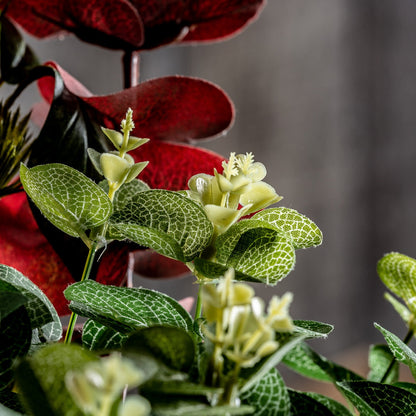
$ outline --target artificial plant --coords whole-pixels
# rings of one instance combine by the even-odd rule
[[[274,286],[291,272],[295,264],[295,250],[320,245],[323,236],[312,220],[292,209],[270,206],[282,199],[265,180],[267,169],[250,154],[231,153],[228,159],[185,143],[225,133],[233,124],[234,108],[228,96],[219,87],[200,79],[177,76],[139,82],[140,51],[173,44],[219,41],[237,34],[258,16],[266,2],[259,0],[213,1],[112,1],[1,0],[0,80],[16,87],[1,107],[0,132],[2,165],[0,172],[0,289],[0,413],[6,415],[190,415],[352,415],[355,407],[363,416],[416,414],[415,384],[399,382],[399,362],[408,366],[416,378],[416,355],[407,345],[414,334],[416,259],[392,252],[380,260],[377,271],[385,285],[406,304],[387,296],[409,329],[404,341],[377,324],[387,344],[372,346],[369,353],[370,374],[361,376],[319,355],[305,340],[326,337],[333,329],[329,324],[291,318],[288,307],[296,296],[289,293],[274,296],[267,307],[255,294],[255,281]],[[22,38],[18,27],[40,38],[73,34],[92,44],[123,51],[124,90],[107,96],[95,96],[56,63],[41,64]],[[200,287],[194,317],[176,300],[158,291],[123,286],[131,252],[140,250],[140,265],[152,274],[155,254],[159,270],[170,275],[189,268]],[[333,383],[346,398],[343,404],[316,393],[295,391],[286,385],[276,366],[283,364],[305,376]],[[15,105],[22,91],[36,81],[45,103],[35,111],[34,121],[41,124],[39,134],[31,135],[27,128],[28,116],[21,116]],[[71,339],[77,315],[86,318],[78,344]],[[59,316],[72,311],[69,327],[64,329]]]

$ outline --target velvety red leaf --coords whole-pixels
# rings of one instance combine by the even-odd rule
[[[69,284],[75,283],[69,272],[58,256],[39,229],[29,207],[25,193],[18,193],[0,199],[0,263],[13,267],[18,270],[39,286],[54,305],[60,315],[70,314],[63,292]],[[108,251],[104,254],[98,271],[97,280],[103,283],[109,283],[119,285],[125,281],[128,264],[128,248],[113,247],[109,246]]]
[[[84,41],[110,48],[129,50],[150,49],[174,42],[204,42],[221,40],[237,34],[258,16],[266,0],[194,0],[187,2],[180,0],[108,0],[104,2],[100,0],[93,0],[86,2],[82,0],[20,0],[11,2],[8,14],[28,32],[40,38],[58,34],[73,33]],[[4,7],[8,0],[0,0],[0,7]]]
[[[207,42],[223,40],[239,33],[259,15],[266,2],[265,0],[194,0],[187,3],[180,0],[173,1],[161,0],[131,0],[132,4],[136,7],[143,21],[145,30],[145,42],[140,49],[149,49],[173,42]]]
[[[121,121],[125,116],[127,108],[132,108],[136,128],[134,132],[137,136],[161,140],[188,142],[198,139],[213,137],[224,134],[231,126],[234,120],[234,108],[232,102],[223,90],[210,82],[201,79],[179,76],[172,76],[159,78],[144,82],[135,87],[123,90],[117,93],[105,96],[94,96],[75,79],[55,63],[49,62],[59,73],[62,77],[68,90],[75,95],[79,96],[90,108],[94,115],[96,122],[118,130]],[[50,77],[44,77],[39,82],[39,88],[45,99],[52,102],[54,80]]]
[[[213,174],[213,168],[222,171],[221,165],[224,159],[223,157],[211,151],[187,145],[170,143],[152,140],[130,153],[136,161],[149,161],[149,165],[141,172],[139,178],[146,182],[152,188],[175,190],[180,190],[187,189],[187,184],[190,177],[198,173],[204,173]]]
[[[153,278],[178,278],[189,274],[190,272],[186,265],[178,261],[162,256],[151,250],[142,250],[134,253],[134,271],[142,277]]]
[[[64,35],[72,32],[84,41],[113,49],[122,49],[127,50],[139,48],[143,42],[144,31],[141,19],[136,10],[128,0],[113,0],[104,2],[100,0],[90,0],[86,2],[82,0],[20,0],[11,2],[6,13],[29,33],[37,37],[42,38],[54,35]],[[0,8],[4,8],[10,0],[0,0]]]

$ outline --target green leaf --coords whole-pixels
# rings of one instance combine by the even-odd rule
[[[241,383],[240,392],[242,393],[249,390],[259,382],[272,368],[276,367],[287,353],[299,343],[305,339],[305,335],[293,334],[278,334],[281,336],[278,337],[279,347],[276,352],[267,357],[264,358],[254,366],[250,368],[244,369],[241,372]]]
[[[334,328],[333,325],[328,324],[315,321],[299,320],[294,320],[293,322],[295,326],[295,332],[305,334],[309,338],[326,338],[328,334],[332,332]]]
[[[392,353],[397,360],[402,363],[408,366],[414,378],[416,378],[416,354],[398,337],[384,328],[377,324],[374,324],[377,329],[382,333]]]
[[[415,383],[405,382],[397,382],[393,384],[394,386],[407,390],[412,393],[415,394],[416,394],[416,385]]]
[[[339,405],[334,401],[316,394],[310,394],[289,389],[288,391],[291,403],[290,414],[292,416],[308,416],[312,415],[315,416],[351,416],[351,413],[346,410],[343,406]]]
[[[416,314],[416,260],[402,254],[393,252],[386,255],[377,263],[377,271],[379,276],[383,282],[391,291],[404,300],[413,314]]]
[[[257,213],[252,218],[256,220],[266,221],[270,224],[277,230],[284,233],[287,238],[290,239],[295,249],[305,248],[319,246],[322,242],[322,232],[310,219],[296,211],[296,210],[283,207],[278,207],[264,210]]]
[[[21,181],[26,192],[48,220],[61,230],[72,236],[83,236],[87,230],[94,229],[105,223],[112,211],[112,203],[103,190],[90,179],[80,172],[68,166],[60,164],[46,164],[27,169],[23,164],[20,171]]]
[[[369,353],[369,365],[370,371],[367,377],[368,381],[381,382],[385,373],[393,361],[394,357],[387,345],[371,345]],[[390,370],[389,375],[385,381],[388,384],[392,384],[398,380],[399,374],[399,365],[397,361],[396,361],[393,368]]]
[[[92,351],[100,351],[117,350],[121,348],[124,342],[128,337],[128,336],[117,331],[91,319],[90,319],[83,325],[82,338],[82,343],[84,347]]]
[[[99,358],[77,345],[73,344],[69,345],[60,343],[47,346],[39,350],[32,356],[21,363],[17,369],[17,376],[18,388],[25,400],[25,405],[36,415],[44,414],[46,416],[51,410],[53,415],[78,416],[84,415],[75,404],[65,385],[65,375],[70,371],[80,370],[87,364]],[[44,406],[50,407],[45,411]]]
[[[176,192],[161,190],[151,190],[139,193],[125,203],[122,210],[115,212],[110,219],[110,226],[108,232],[109,238],[121,239],[128,238],[136,243],[153,249],[166,256],[182,261],[189,261],[200,254],[209,243],[213,232],[213,226],[200,206],[188,198]]]
[[[22,404],[21,404],[17,394],[9,390],[4,390],[0,391],[0,415],[9,415],[9,413],[6,413],[6,408],[7,406],[7,410],[14,411],[14,413],[10,413],[10,415],[17,415],[22,413],[23,411]]]
[[[241,395],[242,402],[255,408],[255,416],[290,416],[290,398],[284,382],[278,371],[274,368],[273,368],[253,386]]]
[[[302,346],[295,349],[286,354],[283,361],[289,367],[303,375],[323,381],[331,381],[333,382],[347,380],[362,380],[362,377],[347,369],[323,357],[314,351],[306,344],[302,344]]]
[[[23,305],[19,308],[5,317],[1,317],[0,326],[0,391],[10,387],[14,377],[12,369],[15,359],[19,357],[23,357],[28,351],[30,346],[32,335],[31,323],[27,311]]]
[[[184,329],[188,332],[193,333],[193,322],[191,316],[177,301],[164,294],[152,290],[141,288],[128,288],[103,285],[91,280],[76,283],[68,287],[64,293],[67,299],[71,301],[69,308],[80,315],[85,316],[122,333],[130,333],[137,329],[160,324]]]
[[[32,343],[39,343],[41,339],[48,342],[58,341],[62,335],[62,325],[59,317],[53,305],[42,291],[32,282],[21,273],[11,267],[4,265],[0,265],[0,282],[4,282],[14,287],[22,295],[28,299],[25,305],[31,324],[33,331]]]
[[[200,275],[206,278],[215,279],[224,276],[225,272],[230,268],[228,266],[217,263],[201,258],[194,258],[193,262],[195,269],[198,273]],[[258,282],[258,280],[252,276],[247,275],[236,270],[235,271],[235,279],[237,280]]]
[[[121,211],[127,203],[131,200],[135,198],[138,193],[150,190],[150,187],[144,182],[138,179],[133,179],[135,180],[123,184],[117,191],[114,198],[113,202],[113,206],[114,212]],[[109,189],[108,182],[105,180],[101,182],[98,184],[108,193]]]
[[[1,281],[0,282],[0,320],[4,319],[11,313],[18,309],[20,307],[27,303],[28,299],[17,291],[13,286]]]
[[[193,340],[189,333],[180,328],[159,325],[141,329],[130,335],[124,344],[124,349],[132,351],[138,350],[139,351],[143,349],[149,351],[155,357],[169,367],[175,370],[185,372],[189,371],[193,363],[195,355],[195,345]]]
[[[311,392],[304,392],[306,393],[301,393],[315,400],[320,403],[326,407],[331,411],[334,416],[352,416],[352,413],[347,408],[337,401],[330,398],[317,393]]]
[[[250,280],[260,281],[268,284],[273,285],[286,276],[293,268],[295,264],[295,252],[291,242],[282,233],[275,230],[267,223],[263,221],[249,220],[243,220],[233,225],[223,234],[218,237],[215,244],[216,250],[216,262],[220,263],[228,268],[232,267],[238,272],[251,277]]]
[[[416,395],[406,390],[390,385],[366,381],[355,381],[349,382],[336,383],[340,389],[358,410],[362,416],[409,416],[416,415]]]
[[[247,406],[233,407],[235,406],[218,406],[212,407],[205,402],[207,401],[186,400],[170,399],[172,398],[158,396],[152,404],[152,415],[157,416],[224,416],[243,415],[248,414],[252,415],[254,410],[253,407]]]
[[[35,66],[38,65],[37,59],[31,49],[26,44],[23,38],[13,25],[6,17],[3,12],[0,17],[0,65],[1,79],[11,84],[17,84],[26,76],[28,71]]]
[[[322,381],[328,382],[332,382],[332,378],[318,365],[314,362],[313,356],[309,347],[305,343],[301,343],[297,345],[286,354],[282,361],[283,363],[294,371],[306,377],[317,380]]]

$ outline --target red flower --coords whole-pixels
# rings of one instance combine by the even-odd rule
[[[12,0],[7,13],[29,33],[40,38],[54,35],[72,33],[84,41],[112,49],[133,50],[149,49],[175,42],[203,42],[221,40],[237,34],[256,18],[265,4],[265,0],[194,0],[190,1],[176,0],[91,0],[87,1],[81,0]],[[4,8],[10,0],[0,0],[0,8]]]
[[[93,96],[87,89],[56,65],[50,64],[64,81],[64,97],[70,95],[72,101],[77,100],[85,111],[82,118],[91,117],[97,122],[113,128],[118,128],[120,121],[124,116],[126,108],[131,107],[135,116],[136,134],[142,137],[149,137],[153,140],[131,153],[137,161],[149,160],[149,165],[140,176],[153,188],[162,188],[174,190],[186,188],[187,180],[193,175],[200,172],[212,173],[213,168],[220,169],[223,158],[215,153],[184,144],[167,143],[168,139],[183,142],[221,134],[233,123],[234,112],[232,104],[226,95],[217,87],[203,80],[183,77],[169,77],[152,80],[110,96]],[[14,267],[27,276],[43,290],[54,304],[60,314],[68,313],[67,304],[62,293],[66,286],[75,281],[51,245],[40,231],[27,202],[25,194],[21,193],[0,199],[0,263]],[[128,246],[119,244],[109,246],[101,261],[96,279],[104,283],[121,284],[125,278],[130,256]],[[165,259],[154,262],[154,253],[149,258],[142,255],[137,270],[143,270],[146,275],[160,276],[161,261],[172,262]],[[51,77],[41,78],[40,88],[43,95],[52,103],[55,79]],[[168,269],[168,276],[174,269],[176,274],[183,272],[183,266],[177,264]],[[55,128],[55,134],[60,130]],[[48,119],[45,124],[52,122]]]

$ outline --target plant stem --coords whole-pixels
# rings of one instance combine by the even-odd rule
[[[389,365],[380,382],[380,383],[384,383],[389,375],[396,361],[396,357],[394,357],[391,361]],[[409,329],[409,330],[403,341],[403,343],[407,345],[409,343],[413,336],[414,332],[412,329]]]
[[[195,316],[194,318],[195,320],[201,317],[202,313],[202,301],[201,297],[202,285],[199,281],[198,285],[199,284],[197,299],[196,303]]]
[[[138,85],[140,76],[140,57],[138,51],[125,51],[122,61],[123,69],[123,75],[124,89],[130,88]]]
[[[93,265],[96,252],[98,247],[98,243],[94,240],[91,245],[86,261],[81,279],[81,282],[88,279]],[[64,343],[67,344],[71,343],[74,330],[76,322],[78,315],[72,311],[70,318],[65,338]]]

